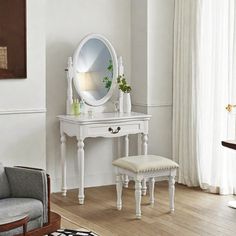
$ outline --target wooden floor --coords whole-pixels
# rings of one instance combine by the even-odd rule
[[[67,229],[72,229],[83,230],[87,230],[85,229],[90,230],[88,229],[83,227],[78,223],[74,221],[64,217],[61,219],[61,222],[62,228]]]
[[[176,185],[175,211],[174,215],[169,213],[167,184],[164,182],[156,183],[155,192],[155,206],[150,206],[148,196],[142,197],[142,220],[135,220],[134,185],[130,184],[128,189],[123,189],[123,208],[120,212],[115,208],[116,200],[116,195],[115,186],[109,186],[93,188],[86,188],[86,194],[85,205],[79,205],[77,198],[77,190],[72,190],[68,191],[67,197],[62,197],[60,193],[52,194],[52,209],[62,215],[65,223],[65,219],[73,225],[92,229],[101,236],[112,235],[132,236],[137,235],[142,236],[146,235],[150,236],[167,235],[183,236],[202,235],[226,236],[228,235],[232,236],[236,235],[236,210],[227,207],[227,201],[233,200],[234,196],[221,196],[202,192],[201,190],[187,187],[180,185]]]

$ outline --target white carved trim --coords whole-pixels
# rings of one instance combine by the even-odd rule
[[[0,115],[7,115],[22,114],[27,114],[42,113],[46,113],[47,109],[45,108],[33,108],[31,109],[10,109],[0,110]]]
[[[150,104],[137,102],[133,102],[132,105],[134,106],[149,107],[171,107],[173,105],[172,102],[166,102],[152,103]]]
[[[138,179],[137,178],[141,180],[144,179],[148,179],[153,177],[154,178],[160,177],[173,176],[175,177],[176,176],[176,172],[177,168],[173,168],[158,170],[149,171],[136,173],[132,171],[118,167],[115,167],[117,175],[118,174],[126,174],[130,177],[136,179]]]

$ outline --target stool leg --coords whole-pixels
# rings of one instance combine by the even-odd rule
[[[155,178],[150,178],[149,181],[149,190],[150,200],[150,204],[152,204],[153,206],[154,202],[154,194],[155,182]]]
[[[169,176],[169,195],[170,207],[170,211],[173,212],[174,212],[174,202],[175,186],[175,177],[173,176]]]
[[[128,188],[129,180],[129,179],[128,175],[124,175],[124,187],[127,188]]]
[[[135,193],[136,209],[136,218],[140,219],[141,217],[141,191],[142,187],[141,185],[141,181],[136,179],[135,182]]]
[[[122,179],[122,175],[118,174],[116,177],[116,182],[117,198],[117,209],[120,210],[122,209],[122,190],[123,184]]]
[[[143,179],[142,182],[142,195],[145,196],[147,191],[146,179]]]

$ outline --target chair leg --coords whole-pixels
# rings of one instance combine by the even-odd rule
[[[147,179],[143,179],[142,182],[142,195],[145,196],[147,191],[146,180]]]
[[[174,202],[175,186],[175,177],[173,176],[169,176],[169,195],[170,207],[170,211],[173,212],[174,212]]]
[[[124,188],[128,188],[129,180],[129,179],[128,175],[124,175],[123,178],[124,176]]]
[[[155,182],[155,178],[150,178],[149,181],[149,190],[150,200],[150,204],[152,204],[153,206],[154,202],[154,194]]]
[[[117,198],[117,209],[120,210],[122,209],[122,190],[123,186],[122,175],[118,174],[117,174],[116,178],[116,182]]]
[[[139,180],[135,180],[135,193],[136,209],[136,218],[140,219],[141,217],[141,195],[142,191],[140,190],[142,190],[141,181]]]

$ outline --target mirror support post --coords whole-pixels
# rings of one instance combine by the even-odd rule
[[[122,76],[124,73],[124,69],[122,57],[120,56],[118,60],[118,75]],[[122,113],[123,113],[123,93],[120,89],[119,94],[119,112]]]
[[[66,71],[67,75],[67,98],[66,109],[66,113],[67,115],[71,115],[72,113],[73,94],[72,87],[73,72],[73,68],[72,57],[68,57],[68,63]]]

